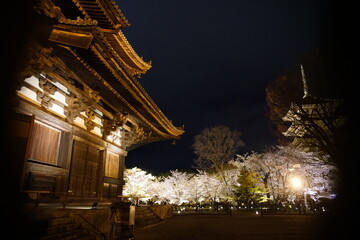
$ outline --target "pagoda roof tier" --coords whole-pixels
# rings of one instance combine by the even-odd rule
[[[308,103],[308,102],[302,103],[304,102],[298,103],[296,103],[292,102],[289,109],[287,113],[283,118],[284,121],[290,121],[299,120],[303,117],[301,116],[306,116],[311,119],[320,119],[325,116],[329,116],[336,112],[342,102],[341,100],[335,99],[320,99],[321,101],[320,102],[318,98],[317,102]]]

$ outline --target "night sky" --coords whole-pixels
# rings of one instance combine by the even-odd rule
[[[266,0],[151,0],[118,0],[118,5],[132,26],[122,30],[135,51],[147,61],[152,61],[152,68],[138,80],[165,115],[172,120],[175,126],[185,125],[185,132],[174,146],[171,141],[152,143],[130,151],[126,160],[126,166],[130,168],[136,166],[155,174],[177,169],[191,169],[195,155],[191,146],[194,141],[194,136],[206,128],[218,125],[225,125],[242,133],[242,139],[247,145],[239,150],[239,154],[252,151],[262,151],[268,146],[276,144],[276,140],[269,131],[269,123],[265,116],[266,109],[265,88],[269,82],[300,64],[302,58],[321,46],[326,40],[326,34],[329,28],[328,9],[326,1],[314,0],[291,1],[285,0],[270,1]]]

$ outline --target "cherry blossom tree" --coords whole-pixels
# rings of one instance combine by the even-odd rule
[[[200,184],[199,186],[201,190],[203,200],[208,202],[212,204],[216,202],[220,201],[221,198],[225,198],[225,194],[224,185],[219,177],[215,174],[200,170],[196,176],[197,179]]]
[[[198,204],[205,203],[212,205],[218,202],[233,202],[237,199],[251,198],[256,201],[258,196],[262,199],[265,192],[259,190],[266,189],[266,198],[269,199],[271,204],[282,204],[293,201],[297,198],[300,194],[315,201],[322,197],[331,198],[336,190],[337,169],[330,165],[324,165],[323,161],[319,161],[319,157],[325,157],[314,153],[301,151],[297,148],[291,147],[276,146],[262,153],[253,152],[242,155],[237,155],[237,158],[223,163],[221,174],[212,168],[205,170],[199,170],[195,173],[188,173],[177,170],[171,171],[169,175],[156,178],[151,174],[138,168],[126,169],[125,174],[125,178],[124,195],[139,196],[160,203],[164,202],[177,205],[186,204],[193,204],[197,206]],[[243,194],[250,189],[255,195],[250,197]],[[263,185],[261,189],[257,183],[253,183],[260,179]],[[298,180],[297,186],[294,185],[294,179]],[[248,172],[241,171],[245,168]]]
[[[125,186],[124,184],[123,194],[127,196],[133,196],[140,197],[143,199],[149,199],[153,197],[153,192],[154,184],[155,177],[149,173],[139,168],[135,167],[130,169],[125,169],[124,174]]]
[[[197,205],[202,202],[206,200],[207,200],[207,192],[203,185],[204,185],[204,180],[206,180],[207,179],[203,179],[203,175],[199,173],[200,174],[195,174],[189,179],[189,183],[188,185],[189,189],[188,196],[189,202],[194,204]]]
[[[329,197],[335,192],[334,183],[336,179],[336,168],[330,165],[324,165],[322,161],[319,161],[319,157],[324,157],[312,152],[305,152],[293,147],[282,147],[278,146],[263,153],[253,153],[241,156],[238,156],[238,160],[243,162],[244,166],[257,172],[262,179],[269,192],[268,197],[271,197],[273,203],[279,203],[295,198],[296,193],[291,186],[291,180],[295,177],[302,179],[303,183],[301,187],[304,194],[309,194],[315,200],[320,197]]]
[[[161,178],[157,184],[157,190],[159,200],[167,202],[171,204],[176,204],[181,205],[181,204],[190,202],[190,194],[189,192],[191,175],[185,172],[182,172],[178,170],[171,170],[169,176]]]
[[[215,173],[199,170],[198,173],[191,174],[177,170],[171,171],[169,176],[160,178],[158,182],[153,182],[153,193],[157,196],[154,198],[161,202],[166,202],[174,204],[192,203],[190,204],[208,203],[212,204],[230,198],[229,190],[223,182],[220,176]],[[236,172],[233,168],[231,172],[226,173],[232,181],[230,182],[235,184],[238,174],[236,176],[232,176]],[[232,190],[231,194],[233,194]]]

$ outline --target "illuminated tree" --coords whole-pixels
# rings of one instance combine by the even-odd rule
[[[288,147],[278,146],[269,149],[262,153],[253,152],[249,154],[237,155],[237,159],[228,161],[223,167],[222,175],[212,169],[202,170],[198,170],[197,173],[191,173],[183,172],[178,170],[170,171],[168,175],[157,178],[150,174],[138,168],[126,169],[125,176],[126,183],[124,189],[124,195],[137,196],[159,203],[165,202],[179,205],[184,204],[190,204],[209,203],[212,205],[218,202],[233,202],[234,199],[247,204],[251,202],[258,203],[266,199],[273,204],[282,204],[286,202],[294,200],[299,193],[309,196],[314,200],[324,197],[331,198],[336,191],[337,169],[330,165],[324,165],[320,159],[318,154],[311,152],[305,152],[290,146]],[[301,188],[295,190],[291,182],[295,177],[301,181]],[[223,181],[225,177],[227,180],[227,184]]]
[[[249,207],[254,204],[254,205],[267,201],[266,194],[266,189],[258,174],[254,171],[244,168],[240,169],[240,174],[237,181],[238,185],[235,185],[234,188],[235,193],[239,202],[244,203]]]
[[[155,177],[154,176],[139,168],[135,167],[133,168],[124,170],[124,177],[125,183],[123,191],[123,194],[127,196],[135,196],[145,198],[149,198],[153,197],[153,183],[155,179]]]
[[[206,202],[213,203],[218,202],[222,199],[226,198],[227,195],[227,191],[223,182],[221,179],[217,174],[199,170],[198,174],[196,174],[196,178],[199,184],[199,187],[203,201],[208,201]]]
[[[228,179],[225,173],[228,167],[228,162],[235,157],[235,155],[239,148],[245,144],[241,139],[241,133],[235,130],[231,130],[225,126],[216,126],[214,127],[205,129],[199,134],[195,136],[195,141],[193,145],[194,153],[199,156],[195,161],[196,167],[197,169],[204,170],[212,169],[219,175],[226,186],[228,186]]]
[[[173,204],[179,204],[186,203],[197,204],[203,202],[213,203],[232,198],[233,192],[233,188],[230,189],[231,193],[230,195],[229,190],[225,185],[218,174],[200,170],[199,169],[197,174],[191,174],[177,170],[173,171],[170,171],[170,175],[160,178],[159,181],[152,182],[153,196],[153,200],[160,202],[167,202]],[[239,173],[238,169],[233,169],[225,172],[225,173],[230,179],[231,186],[235,184]],[[237,171],[237,175],[233,174]]]
[[[172,204],[181,204],[190,202],[190,195],[189,191],[190,187],[190,181],[191,175],[185,172],[182,172],[178,170],[173,170],[175,171],[170,171],[170,175],[166,177],[161,178],[159,182],[156,184],[157,188],[156,192],[158,193],[158,198],[162,201],[168,202]]]
[[[290,179],[294,176],[300,176],[304,181],[303,192],[310,195],[315,200],[321,197],[330,197],[335,191],[337,176],[337,169],[330,165],[324,165],[320,159],[318,154],[311,152],[305,152],[293,147],[279,147],[269,149],[263,153],[254,153],[242,156],[238,156],[238,158],[246,168],[250,169],[258,173],[268,191],[268,197],[270,197],[273,203],[280,203],[286,201],[293,196],[294,193],[290,186]]]

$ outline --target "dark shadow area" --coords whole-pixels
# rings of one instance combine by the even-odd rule
[[[12,113],[13,99],[16,75],[18,71],[19,66],[24,59],[24,49],[29,33],[35,29],[31,12],[34,0],[24,1],[25,2],[7,1],[3,4],[4,13],[1,17],[3,24],[1,48],[1,95],[1,104],[2,116],[1,120],[2,134],[3,139],[1,144],[2,152],[0,167],[0,180],[2,184],[1,205],[2,233],[10,239],[24,239],[24,230],[27,226],[26,221],[26,215],[23,208],[21,196],[18,190],[19,179],[16,174],[18,166],[14,160],[18,151],[17,146],[13,146],[9,133],[8,117]]]
[[[221,215],[184,215],[180,216],[176,216],[166,220],[163,224],[147,229],[135,229],[135,239],[140,240],[182,240],[186,239],[193,240],[217,240],[221,239],[234,240],[262,240],[266,239],[277,240],[286,240],[290,239],[303,240],[315,240],[319,239],[319,226],[323,216],[295,215],[274,215],[270,216],[242,215],[231,216]]]

